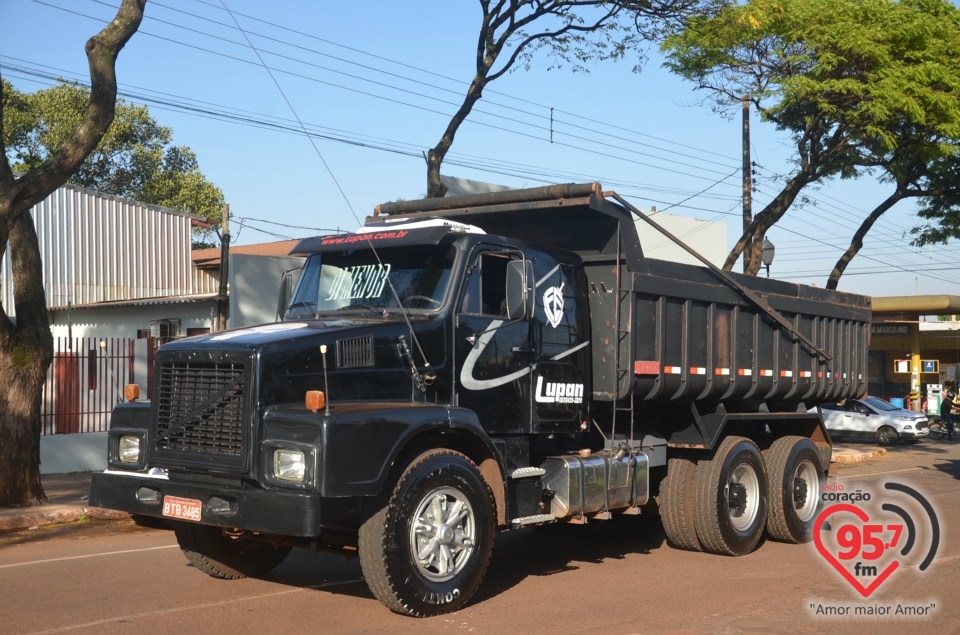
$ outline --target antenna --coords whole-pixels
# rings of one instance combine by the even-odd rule
[[[234,14],[226,5],[224,0],[220,0],[220,4],[230,16],[268,74],[277,88],[329,174],[358,225],[363,225],[340,184],[311,136],[271,70],[265,63],[259,51],[253,44],[246,32],[239,23]],[[391,280],[387,276],[386,280],[388,285],[407,326],[413,340],[423,359],[428,378],[433,374],[431,365],[427,359],[406,312]],[[371,240],[366,236],[367,243],[382,269],[383,263]]]

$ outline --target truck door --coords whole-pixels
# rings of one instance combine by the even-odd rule
[[[537,353],[532,381],[534,396],[534,424],[537,432],[575,432],[585,427],[584,397],[586,386],[584,378],[589,354],[588,341],[581,341],[581,328],[585,318],[578,309],[577,294],[578,282],[574,266],[559,263],[548,257],[535,258],[535,309],[534,342]]]
[[[524,257],[520,252],[507,250],[486,250],[475,254],[465,273],[465,282],[457,310],[457,323],[454,345],[458,370],[456,374],[457,405],[474,411],[489,432],[529,432],[531,420],[531,374],[534,358],[531,319],[511,320],[506,316],[506,279],[508,262]]]

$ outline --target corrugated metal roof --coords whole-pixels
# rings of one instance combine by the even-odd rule
[[[298,244],[299,239],[238,246],[230,245],[230,254],[264,256],[288,256],[293,248]],[[193,251],[191,256],[194,263],[199,267],[219,267],[221,252],[220,247]]]
[[[89,309],[96,309],[120,307],[162,305],[200,302],[217,299],[217,293],[205,293],[203,294],[180,295],[132,300],[110,301],[71,306],[70,311]],[[48,307],[52,311],[67,310],[67,306]]]

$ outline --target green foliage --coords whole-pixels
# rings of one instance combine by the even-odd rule
[[[883,169],[881,177],[911,191],[911,196],[934,186],[939,177],[923,167],[951,163],[960,134],[960,11],[946,0],[750,0],[746,3],[726,7],[713,17],[694,18],[686,29],[667,38],[661,49],[668,56],[665,66],[706,92],[706,101],[722,114],[731,115],[748,98],[767,122],[790,134],[797,149],[795,180],[801,186],[833,176],[856,177],[864,170]],[[769,207],[759,214],[752,229],[754,241],[785,213],[796,194],[780,197],[778,210]]]
[[[196,156],[188,147],[172,145],[172,129],[159,124],[150,114],[147,107],[128,103],[118,98],[115,119],[96,149],[70,179],[73,184],[208,218],[218,224],[224,200],[223,193],[200,172]],[[8,157],[14,170],[24,172],[37,168],[49,157],[60,150],[81,121],[89,100],[89,89],[79,85],[63,82],[31,94],[21,93],[3,79],[3,137]],[[212,237],[208,230],[205,237]]]
[[[860,141],[880,141],[888,150],[897,146],[896,127],[905,122],[931,126],[942,135],[960,139],[960,101],[956,98],[960,87],[960,34],[957,8],[943,0],[753,0],[745,4],[727,7],[712,18],[695,18],[686,30],[667,39],[663,46],[669,69],[710,92],[708,98],[722,111],[738,105],[747,96],[758,106],[763,117],[790,131],[804,130],[812,117],[824,117],[849,129]]]

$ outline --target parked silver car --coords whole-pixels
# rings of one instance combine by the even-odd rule
[[[880,398],[869,396],[863,399],[848,399],[841,403],[823,404],[821,408],[825,424],[832,437],[876,437],[882,445],[893,445],[900,441],[914,441],[927,436],[929,432],[929,420],[925,414],[899,408]]]

